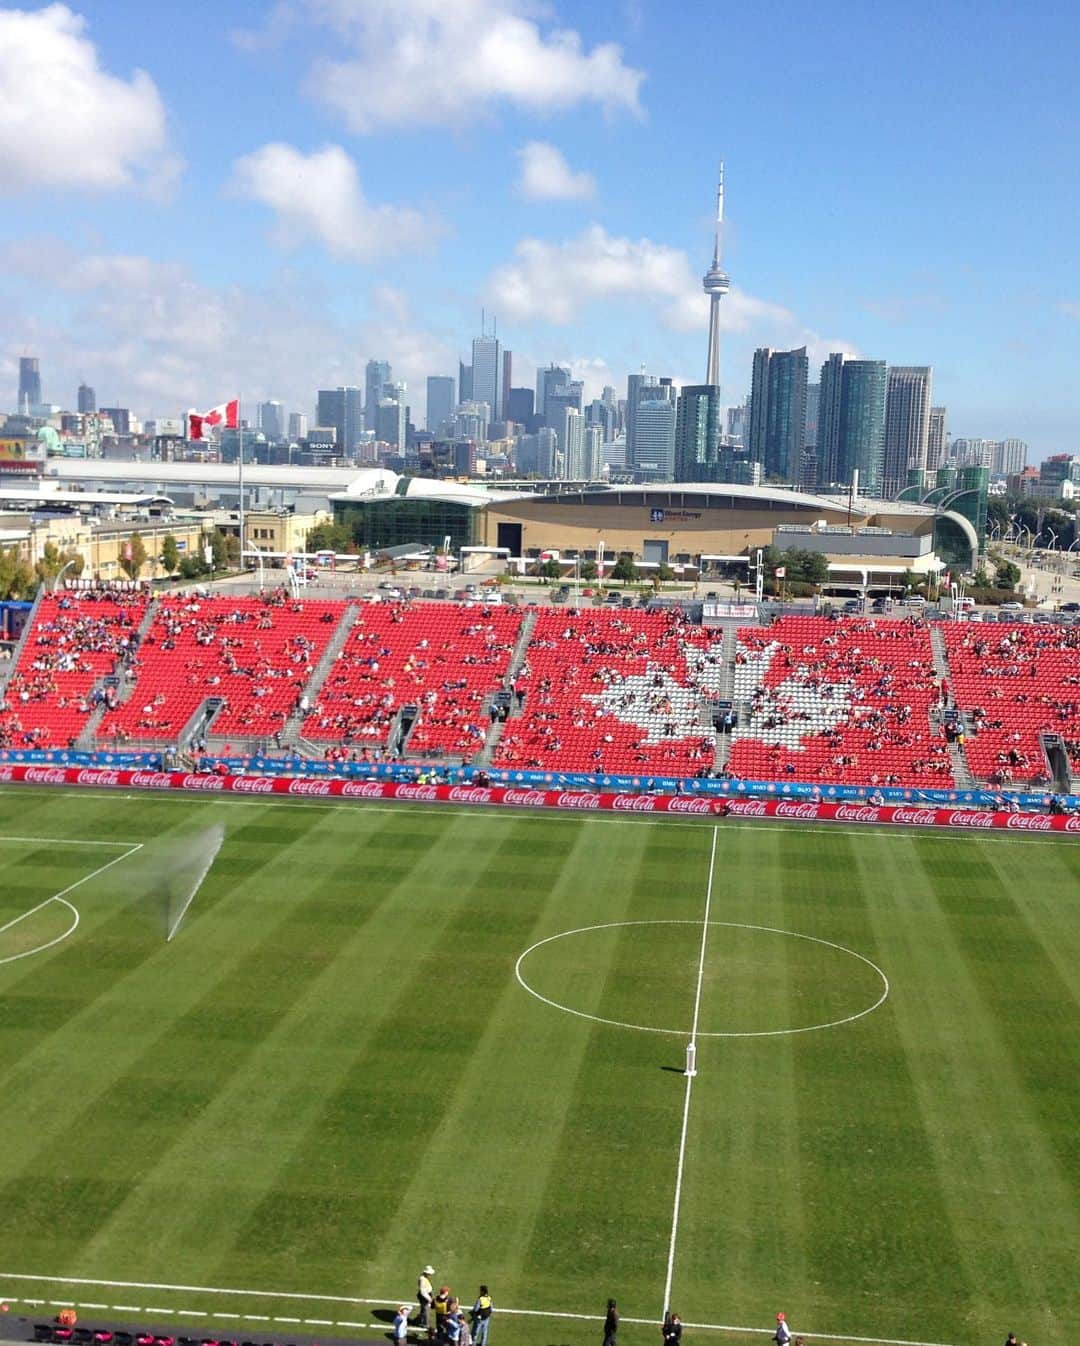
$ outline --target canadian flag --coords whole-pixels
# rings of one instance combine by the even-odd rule
[[[237,429],[239,424],[239,398],[220,405],[201,415],[194,413],[188,413],[189,430],[188,438],[192,440],[201,440],[206,438],[209,431],[214,428],[222,428]]]
[[[780,566],[775,569],[774,574],[775,578],[780,579],[786,578],[786,566]]]

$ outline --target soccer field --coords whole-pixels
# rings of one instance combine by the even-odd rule
[[[0,796],[0,1292],[21,1312],[27,1300],[71,1302],[127,1319],[154,1312],[267,1340],[289,1330],[372,1336],[378,1308],[413,1298],[417,1270],[427,1261],[469,1304],[484,1280],[497,1302],[492,1346],[599,1343],[597,1316],[612,1295],[627,1319],[620,1343],[653,1343],[666,1298],[689,1324],[766,1329],[782,1308],[797,1332],[911,1342],[991,1342],[1011,1329],[1037,1346],[1064,1343],[1080,1312],[1080,844],[1066,839],[699,821],[14,790]],[[220,822],[226,841],[172,942],[166,943],[169,886],[185,841]],[[698,1076],[681,1074],[695,1021]]]

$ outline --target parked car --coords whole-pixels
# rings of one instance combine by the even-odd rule
[[[1067,602],[1061,605],[1061,612],[1066,613],[1076,613],[1080,612],[1080,603],[1076,602]]]
[[[435,599],[440,600],[446,600],[448,597],[448,591],[445,587],[435,588],[434,595]]]
[[[850,599],[845,602],[843,606],[843,612],[846,614],[858,614],[861,610],[861,604],[859,600],[855,599]]]
[[[1020,602],[1012,600],[999,604],[999,611],[1004,612],[1012,613],[1024,611],[1024,605]]]

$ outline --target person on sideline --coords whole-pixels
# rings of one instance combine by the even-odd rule
[[[773,1339],[777,1346],[789,1346],[792,1340],[792,1334],[786,1322],[785,1314],[781,1312],[776,1315],[776,1328]]]
[[[433,1299],[433,1289],[430,1277],[435,1274],[434,1269],[431,1265],[426,1265],[418,1275],[417,1288],[417,1299],[419,1308],[416,1323],[424,1331],[430,1333],[431,1323],[431,1310]]]
[[[396,1312],[393,1323],[393,1338],[395,1343],[404,1343],[408,1341],[409,1311],[408,1305],[401,1305]]]
[[[480,1284],[478,1296],[472,1308],[472,1330],[474,1346],[487,1346],[490,1319],[493,1311],[493,1303],[487,1284]]]
[[[617,1346],[617,1334],[619,1323],[619,1316],[615,1299],[608,1299],[604,1326],[603,1346]]]
[[[677,1313],[669,1311],[665,1316],[662,1326],[662,1335],[664,1346],[680,1346],[682,1333],[682,1325],[680,1317]]]

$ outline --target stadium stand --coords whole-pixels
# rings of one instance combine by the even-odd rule
[[[0,748],[71,748],[106,691],[98,685],[135,652],[137,629],[146,611],[146,598],[143,594],[104,590],[73,595],[65,593],[43,595],[0,704]]]
[[[127,675],[133,687],[127,699],[107,713],[98,730],[98,740],[116,743],[135,741],[175,742],[199,706],[209,697],[221,697],[225,704],[214,721],[213,733],[220,736],[270,736],[281,730],[290,712],[298,705],[309,676],[345,610],[341,603],[299,601],[277,594],[258,597],[179,597],[160,600],[148,633]]]
[[[707,696],[719,688],[720,659],[713,632],[686,623],[677,612],[608,611],[600,609],[577,611],[541,610],[522,667],[515,681],[515,695],[524,702],[522,715],[511,720],[492,758],[493,767],[693,775],[708,773],[714,762],[715,734],[703,724],[700,688]]]
[[[1065,739],[1074,774],[1080,771],[1080,630],[1010,623],[1003,626],[951,625],[944,631],[953,695],[969,729],[963,750],[974,775],[995,785],[1028,782],[1045,783],[1049,778],[1039,736],[1043,732],[1058,733]]]
[[[905,621],[862,619],[847,621],[800,615],[784,617],[769,628],[739,628],[734,675],[734,699],[750,708],[735,731],[728,766],[733,775],[752,778],[784,778],[821,782],[947,787],[954,783],[945,741],[933,730],[930,713],[942,700],[928,630],[919,619]]]
[[[407,743],[409,756],[475,756],[484,746],[487,727],[484,702],[504,684],[523,617],[512,608],[432,603],[417,605],[394,603],[364,607],[303,722],[303,736],[311,741],[384,750],[399,710],[408,703],[417,706],[418,714]]]

